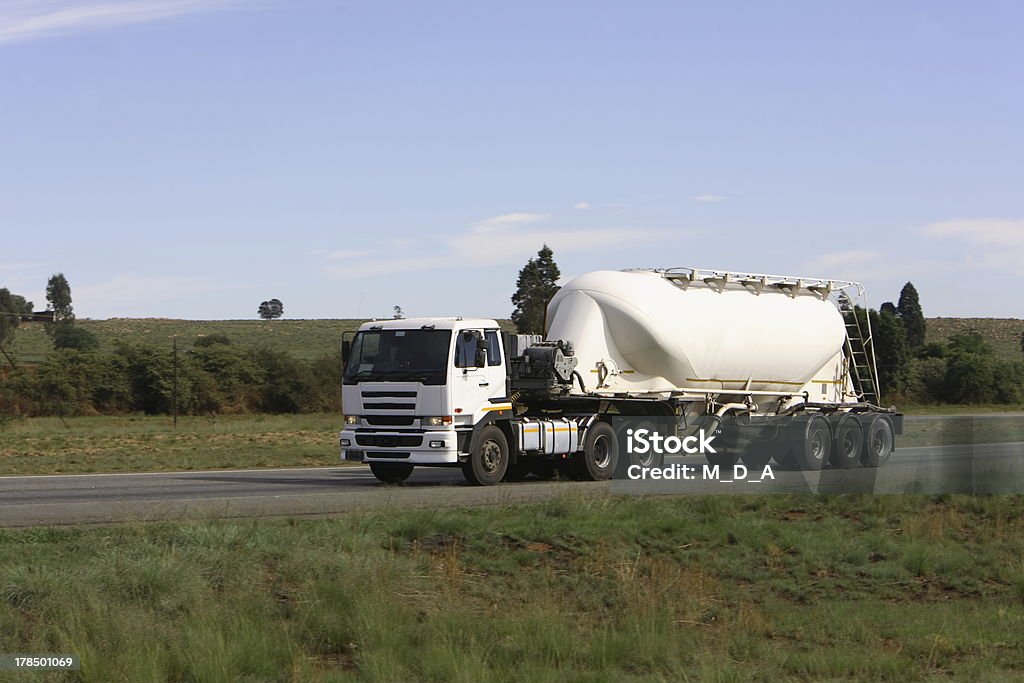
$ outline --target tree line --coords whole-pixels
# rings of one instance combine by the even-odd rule
[[[160,347],[149,344],[117,343],[111,352],[89,351],[67,348],[54,350],[40,365],[8,369],[0,381],[0,414],[28,416],[148,413],[169,414],[175,411],[185,414],[340,412],[341,368],[340,351],[311,362],[299,360],[283,351],[237,346],[225,335],[210,335],[175,353],[170,344]]]
[[[869,311],[880,389],[885,401],[897,404],[915,403],[920,404],[1019,404],[1024,403],[1024,361],[999,358],[990,342],[978,333],[954,335],[942,342],[926,342],[927,324],[916,288],[909,282],[902,288],[897,305],[887,301],[876,310]],[[1024,353],[1024,336],[1020,348]]]

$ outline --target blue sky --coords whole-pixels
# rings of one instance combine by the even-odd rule
[[[79,317],[252,318],[261,300],[280,297],[289,318],[389,316],[395,304],[409,315],[508,315],[517,270],[547,240],[566,277],[599,268],[694,266],[862,280],[875,305],[896,297],[904,281],[915,282],[927,315],[1021,317],[1024,257],[1024,6],[1016,2],[706,2],[369,2],[186,0],[0,0],[0,284],[43,305],[46,277],[66,273]]]

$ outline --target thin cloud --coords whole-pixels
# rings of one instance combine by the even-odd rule
[[[322,257],[329,260],[342,260],[367,256],[373,254],[374,250],[334,250],[316,249],[310,252],[310,255]]]
[[[251,289],[252,285],[233,283],[229,284],[206,278],[162,276],[144,276],[131,273],[122,273],[106,281],[73,287],[76,309],[93,316],[102,317],[145,314],[157,303],[177,302],[186,297],[208,296],[213,297],[226,289]]]
[[[972,269],[999,271],[1024,276],[1024,220],[1015,219],[979,218],[977,219],[956,219],[928,224],[920,229],[920,234],[931,239],[953,239],[962,241],[968,246],[963,258],[962,265]]]
[[[7,3],[0,10],[0,44],[27,41],[42,38],[118,27],[167,19],[187,14],[237,8],[252,7],[255,3],[238,0],[133,0],[122,2],[87,0],[34,0],[30,2]]]
[[[496,216],[486,219],[476,224],[474,231],[481,233],[491,232],[498,229],[513,225],[536,222],[548,218],[548,214],[523,212],[516,212]]]
[[[691,197],[691,199],[698,202],[709,203],[715,203],[723,201],[727,198],[724,196],[707,193],[696,195]]]
[[[581,201],[574,204],[572,208],[579,210],[588,210],[591,206],[587,201]]]

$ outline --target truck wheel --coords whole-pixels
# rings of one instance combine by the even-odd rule
[[[371,471],[376,478],[383,483],[394,484],[400,483],[406,480],[413,473],[414,466],[410,464],[392,463],[370,463],[370,467]]]
[[[618,458],[618,445],[614,430],[607,422],[595,422],[588,430],[583,453],[577,453],[572,459],[573,474],[578,479],[592,481],[600,481],[609,479],[614,472]]]
[[[894,442],[892,425],[886,417],[879,415],[874,418],[867,429],[865,434],[864,447],[861,462],[866,467],[878,467],[888,460],[892,451]]]
[[[858,419],[854,415],[847,414],[840,419],[835,428],[835,434],[832,453],[830,459],[831,466],[838,468],[846,468],[857,467],[860,463],[863,450],[864,438],[863,430]]]
[[[797,444],[795,455],[799,469],[811,471],[821,470],[824,464],[829,458],[832,442],[831,431],[827,419],[821,415],[813,415],[806,423],[803,442]]]
[[[477,446],[462,466],[464,477],[473,485],[493,485],[499,483],[505,475],[509,464],[509,449],[505,435],[497,426],[489,425],[482,429]]]

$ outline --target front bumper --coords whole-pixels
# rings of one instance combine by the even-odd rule
[[[412,432],[398,432],[355,430],[345,429],[340,434],[341,460],[360,462],[379,462],[433,465],[455,464],[459,463],[457,441],[457,433],[453,430],[427,430]]]

